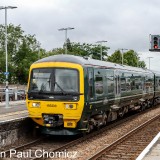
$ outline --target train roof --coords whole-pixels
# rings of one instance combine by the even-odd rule
[[[60,54],[62,55],[56,55],[47,57],[39,60],[34,63],[52,62],[67,62],[79,64],[83,66],[91,66],[105,68],[114,68],[126,70],[130,71],[143,72],[149,73],[153,73],[154,72],[146,69],[145,69],[123,65],[118,64],[105,61],[103,61],[92,59],[88,57],[83,57],[71,55]]]
[[[159,71],[151,70],[153,73],[160,76],[160,72]]]

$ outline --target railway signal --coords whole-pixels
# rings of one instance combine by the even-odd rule
[[[153,45],[154,49],[158,49],[158,37],[156,35],[153,39],[154,47]]]
[[[160,52],[160,35],[151,35],[150,38],[151,47],[150,47],[149,51],[153,51]]]

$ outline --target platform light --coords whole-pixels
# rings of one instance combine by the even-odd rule
[[[70,27],[66,27],[68,28],[61,28],[57,30],[61,31],[65,31],[65,54],[67,54],[67,32],[68,30],[72,30],[76,28]]]
[[[5,74],[6,78],[5,82],[6,80],[6,85],[5,98],[6,108],[9,108],[9,97],[8,82],[8,78],[9,74],[8,69],[8,50],[7,45],[8,47],[7,40],[7,10],[10,9],[15,9],[18,7],[14,6],[0,6],[0,10],[3,10],[4,8],[5,12],[5,47],[6,61],[6,71]]]

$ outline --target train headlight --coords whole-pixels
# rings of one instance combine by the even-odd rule
[[[73,109],[73,110],[77,109],[77,104],[63,104],[65,105],[65,109]]]
[[[32,105],[32,107],[40,107],[40,102],[33,102]]]

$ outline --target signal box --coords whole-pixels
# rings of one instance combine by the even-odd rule
[[[160,35],[151,35],[150,39],[151,38],[150,40],[151,46],[149,50],[150,51],[160,52]]]

